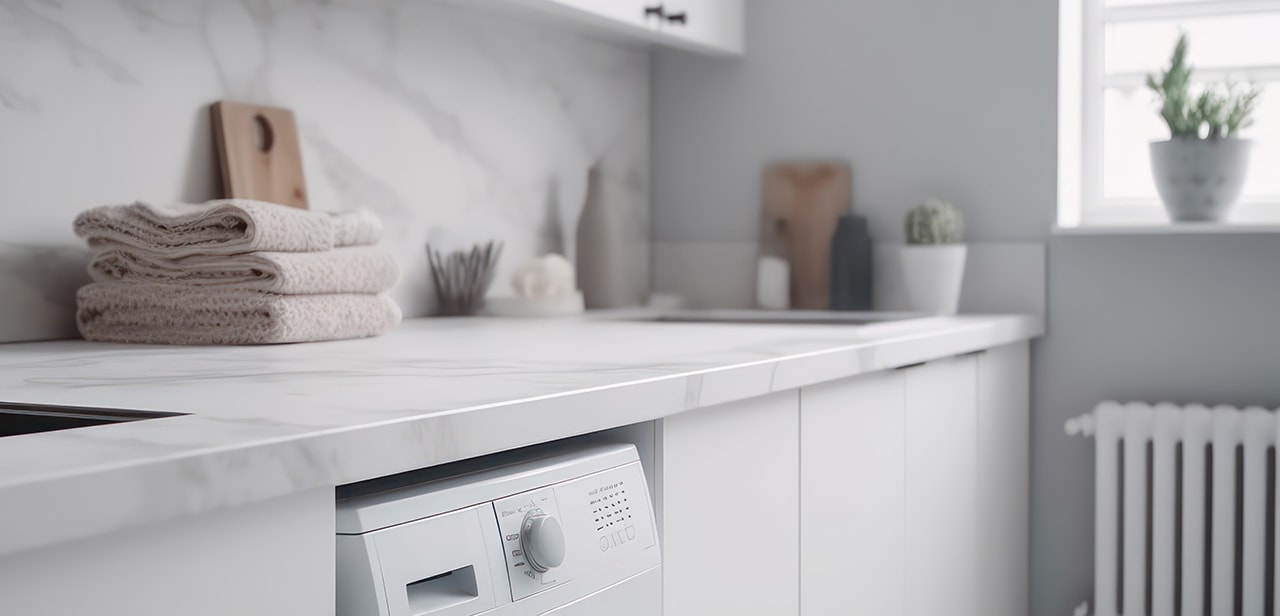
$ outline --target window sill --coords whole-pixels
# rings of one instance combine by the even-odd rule
[[[1280,223],[1167,223],[1128,224],[1096,224],[1067,227],[1055,226],[1051,233],[1056,236],[1106,236],[1129,235],[1229,235],[1280,234]]]

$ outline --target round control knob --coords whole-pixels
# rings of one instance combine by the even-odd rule
[[[560,523],[553,517],[544,513],[541,509],[534,509],[527,514],[522,524],[521,533],[521,546],[528,563],[533,570],[543,572],[562,564],[565,556],[565,536]]]

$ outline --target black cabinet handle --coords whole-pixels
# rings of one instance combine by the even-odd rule
[[[687,25],[687,12],[681,11],[682,12],[666,15],[666,18],[669,23],[676,24]]]
[[[665,8],[661,3],[657,5],[649,6],[644,7],[644,15],[646,19],[655,16],[662,18],[666,17]]]

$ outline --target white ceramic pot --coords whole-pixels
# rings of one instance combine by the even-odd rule
[[[1172,221],[1194,221],[1215,222],[1224,220],[1241,193],[1247,174],[1251,142],[1241,139],[1201,139],[1184,137],[1150,144],[1153,175],[1158,192]]]
[[[757,276],[756,301],[759,308],[770,310],[784,310],[789,308],[790,298],[790,274],[788,261],[780,257],[770,256],[761,256],[758,261]]]
[[[945,315],[955,314],[958,309],[968,248],[963,244],[911,245],[902,246],[901,262],[904,280],[911,311]]]

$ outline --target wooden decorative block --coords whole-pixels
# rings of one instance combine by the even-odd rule
[[[221,101],[211,106],[213,132],[222,175],[223,197],[228,198],[240,198],[260,200],[305,209],[308,205],[297,131],[293,114],[290,110],[228,101]]]
[[[829,309],[829,279],[832,239],[840,216],[851,209],[851,169],[849,163],[841,161],[816,162],[782,163],[770,165],[764,170],[761,236],[761,255],[785,258],[790,263],[790,307],[798,309]]]

